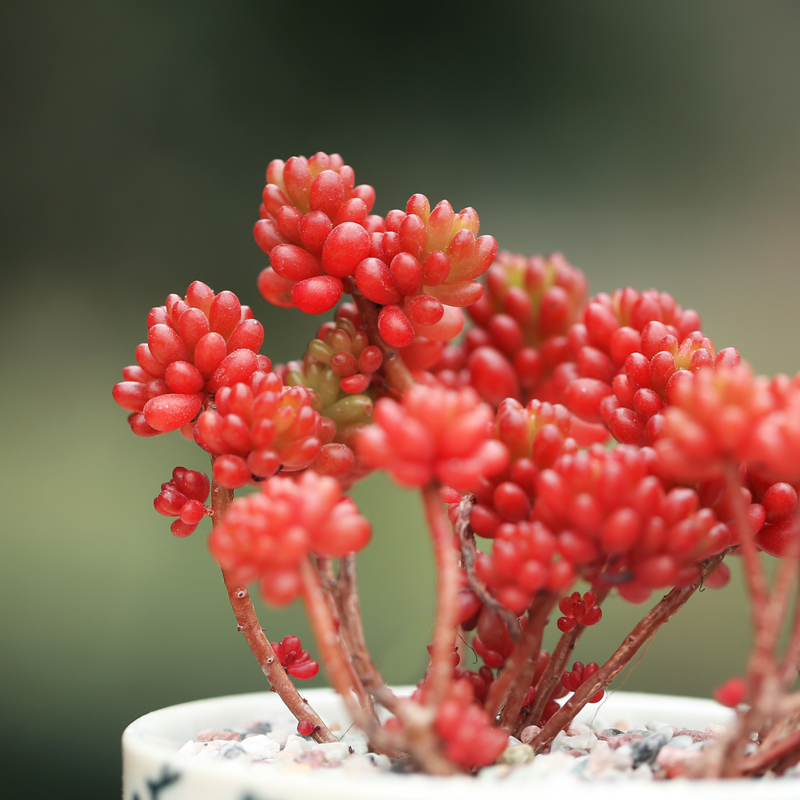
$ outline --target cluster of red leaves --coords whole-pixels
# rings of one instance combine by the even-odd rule
[[[165,516],[178,517],[171,525],[171,532],[178,537],[185,537],[192,533],[204,516],[210,513],[210,509],[204,504],[210,492],[210,483],[207,476],[200,472],[177,466],[172,473],[172,480],[161,484],[161,491],[154,501],[154,506],[157,512]]]
[[[300,638],[294,635],[288,635],[280,642],[271,643],[272,648],[281,664],[292,677],[303,680],[311,679],[319,673],[319,663],[311,659],[308,651],[303,650]]]
[[[242,305],[233,293],[226,291],[216,294],[206,284],[196,281],[190,285],[185,298],[172,293],[164,306],[153,308],[147,317],[148,339],[136,348],[137,365],[126,367],[123,371],[124,381],[114,386],[113,395],[117,403],[131,413],[128,420],[133,432],[140,436],[152,436],[177,429],[191,422],[198,414],[206,397],[222,388],[247,379],[257,370],[269,372],[272,364],[267,357],[258,355],[264,336],[262,325],[253,318],[250,308]]]
[[[324,323],[318,330],[317,337],[309,343],[307,352],[301,361],[292,361],[277,370],[287,385],[301,386],[309,391],[312,407],[322,415],[322,438],[325,442],[312,466],[317,472],[335,477],[347,486],[370,471],[355,457],[355,441],[358,431],[372,420],[373,404],[373,382],[383,380],[378,372],[383,362],[383,355],[379,348],[370,344],[357,309],[353,304],[342,304],[337,309],[334,321]]]
[[[286,308],[295,306],[308,313],[321,313],[333,307],[343,295],[345,279],[352,279],[361,295],[381,306],[377,324],[382,337],[391,347],[406,348],[418,337],[421,343],[410,356],[418,363],[435,361],[442,349],[433,343],[451,340],[463,328],[464,318],[459,309],[479,299],[484,288],[474,280],[489,268],[498,249],[491,236],[478,236],[479,218],[471,207],[456,213],[446,200],[432,209],[423,194],[410,197],[405,211],[392,210],[383,218],[369,213],[374,202],[374,190],[368,186],[354,186],[354,171],[337,155],[318,153],[307,160],[303,156],[273,161],[268,169],[260,217],[254,229],[255,241],[270,258],[271,266],[262,272],[258,285],[266,300]]]
[[[481,536],[494,538],[503,523],[528,522],[536,495],[536,478],[542,470],[548,468],[561,454],[577,452],[577,444],[571,437],[571,417],[565,407],[535,400],[523,408],[518,401],[510,398],[503,401],[497,410],[495,418],[494,435],[509,450],[510,460],[506,469],[490,478],[483,478],[473,491],[476,501],[471,516],[472,531]]]
[[[586,680],[599,670],[599,664],[592,662],[585,665],[579,661],[575,661],[571,670],[566,672],[562,675],[561,680],[562,685],[569,691],[573,692],[577,691]],[[605,694],[604,690],[599,690],[588,702],[595,703],[601,702]]]
[[[317,153],[309,159],[301,157],[272,161],[268,168],[259,221],[255,224],[254,237],[259,247],[270,256],[271,266],[261,272],[258,282],[259,289],[267,301],[282,307],[296,307],[307,313],[316,314],[329,310],[340,300],[343,290],[342,279],[351,275],[359,262],[368,256],[370,248],[369,230],[382,226],[381,218],[369,216],[376,195],[371,186],[355,186],[354,172],[338,154]]]
[[[215,526],[209,539],[209,546],[214,557],[223,568],[232,572],[243,583],[258,579],[264,600],[276,606],[284,605],[292,601],[300,590],[299,565],[310,553],[336,558],[362,549],[369,540],[372,531],[369,521],[359,514],[352,500],[343,496],[340,484],[335,479],[307,471],[294,480],[277,476],[264,482],[259,492],[234,500],[222,521]]]
[[[479,400],[477,393],[468,388],[456,391],[416,385],[406,390],[399,402],[384,397],[375,404],[374,424],[360,431],[357,443],[359,454],[369,467],[386,469],[400,485],[423,488],[435,480],[460,492],[472,492],[481,479],[500,472],[508,463],[508,452],[504,445],[491,437],[493,415],[491,409]]]
[[[294,471],[307,467],[321,453],[321,416],[312,407],[309,393],[303,387],[285,387],[277,374],[256,372],[249,381],[220,389],[215,398],[216,410],[205,410],[196,421],[195,438],[200,445],[217,456],[213,469],[215,480],[226,488],[236,489],[250,482],[251,478],[264,479],[276,474],[279,470]]]
[[[597,603],[597,594],[593,591],[588,591],[582,595],[578,592],[573,592],[570,596],[562,598],[559,602],[559,609],[564,615],[557,620],[558,629],[566,633],[574,630],[577,625],[592,626],[598,623],[602,617],[602,610]]]
[[[565,336],[570,326],[576,322],[586,300],[587,282],[582,272],[569,264],[563,256],[557,253],[545,258],[534,256],[529,258],[503,251],[486,274],[486,291],[483,297],[467,310],[475,325],[467,334],[464,344],[471,381],[486,399],[498,406],[507,397],[518,399],[529,398],[545,376],[550,374],[565,357]]]
[[[356,307],[346,304],[319,331],[302,360],[275,368],[260,352],[264,330],[234,295],[193,282],[184,299],[175,294],[148,315],[148,337],[113,393],[136,435],[151,436],[179,428],[214,456],[214,481],[232,490],[256,479],[261,491],[235,501],[209,539],[218,562],[240,581],[259,580],[264,599],[279,606],[300,593],[300,565],[310,554],[336,558],[361,549],[370,537],[370,525],[342,490],[373,468],[386,469],[404,487],[441,487],[455,521],[462,494],[472,493],[471,532],[494,540],[490,553],[477,553],[475,590],[463,573],[456,614],[484,665],[475,673],[453,664],[453,681],[433,720],[445,756],[468,771],[493,762],[508,741],[481,705],[515,648],[508,624],[526,625],[525,613],[543,592],[561,597],[558,627],[564,634],[597,623],[602,615],[595,590],[614,588],[628,601],[641,602],[656,588],[689,585],[701,578],[704,562],[754,536],[759,547],[777,557],[795,552],[800,531],[796,513],[800,471],[800,377],[757,378],[732,347],[719,351],[703,333],[697,312],[682,309],[668,293],[626,289],[589,298],[585,276],[558,253],[547,258],[500,253],[492,236],[478,236],[479,219],[472,207],[456,213],[446,200],[433,207],[420,193],[383,217],[371,213],[375,195],[336,154],[271,162],[254,239],[271,260],[258,282],[267,301],[316,315],[333,308],[347,291],[376,305],[378,334],[366,331]],[[173,533],[187,536],[207,513],[208,478],[178,467],[154,502],[158,512],[175,518]],[[296,678],[313,677],[319,668],[295,636],[272,645],[283,667]],[[556,711],[558,698],[579,688],[598,666],[576,662],[542,704],[541,724]],[[418,383],[397,395],[381,370],[395,347]],[[744,697],[744,683],[733,678],[718,691],[720,702],[736,706]],[[529,709],[550,656],[542,650],[522,707]],[[499,614],[480,601],[486,590],[512,614]],[[723,564],[705,585],[720,586],[729,574]],[[474,325],[459,342],[465,307]],[[579,577],[594,589],[566,594]],[[310,469],[292,480],[276,474]],[[618,444],[609,451],[602,446],[611,435]],[[424,701],[424,682],[414,699]]]

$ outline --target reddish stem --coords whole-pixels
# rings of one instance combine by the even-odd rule
[[[727,472],[728,488],[732,492],[741,552],[745,569],[745,577],[751,602],[754,643],[747,665],[747,678],[751,708],[738,718],[732,735],[723,741],[721,764],[723,776],[729,777],[739,774],[746,744],[754,731],[758,731],[773,713],[777,695],[777,671],[775,647],[791,587],[786,585],[787,574],[783,568],[779,577],[780,583],[771,597],[768,591],[764,571],[750,526],[744,499],[741,494],[742,485],[736,465],[730,464]],[[771,619],[770,613],[780,613],[779,617]]]
[[[341,695],[346,706],[353,719],[363,727],[365,722],[363,711],[355,700],[347,662],[342,651],[340,638],[321,586],[317,571],[307,556],[301,561],[300,570],[303,599],[316,641],[320,652],[320,656],[332,685],[336,692]]]
[[[623,670],[645,643],[654,636],[664,623],[684,605],[700,585],[699,580],[690,586],[672,589],[634,628],[607,662],[583,683],[573,695],[547,722],[531,743],[538,753],[547,746],[559,732],[567,726],[596,693],[606,688],[615,677]],[[709,571],[713,571],[723,558],[722,553],[709,560]]]
[[[733,502],[737,528],[739,532],[739,543],[745,569],[745,577],[751,600],[753,623],[756,636],[762,631],[768,596],[766,579],[755,542],[751,531],[750,524],[741,490],[742,486],[737,466],[729,465],[727,472],[728,489],[733,493]]]
[[[741,763],[741,774],[746,775],[758,774],[800,749],[800,729],[797,729],[774,743],[772,746],[760,749],[753,754],[743,759]]]
[[[303,598],[309,620],[320,652],[320,656],[333,688],[341,696],[350,717],[365,733],[374,751],[397,755],[393,740],[385,735],[376,717],[361,706],[356,698],[351,680],[351,669],[344,653],[342,640],[337,630],[322,588],[317,571],[309,558],[305,558],[300,565],[300,572]]]
[[[285,705],[298,720],[307,720],[314,729],[313,737],[319,742],[333,742],[338,741],[315,711],[298,692],[275,653],[259,622],[246,585],[224,568],[222,573],[229,599],[240,630],[244,633],[247,643],[273,690],[278,693]],[[233,492],[212,481],[212,522],[216,525],[225,513],[233,498]]]
[[[541,645],[544,627],[548,616],[555,602],[555,597],[549,593],[535,598],[528,610],[528,619],[523,632],[497,679],[492,684],[484,706],[490,718],[494,718],[504,705],[503,728],[515,724],[516,720],[510,721],[511,706],[519,699],[519,706],[516,710],[517,716],[521,707],[521,703],[532,679]],[[524,679],[527,675],[527,685]]]
[[[518,618],[508,609],[491,596],[488,589],[478,576],[476,571],[477,551],[473,532],[470,527],[470,520],[471,512],[475,499],[473,495],[464,495],[460,501],[455,526],[456,533],[460,544],[462,561],[471,588],[483,605],[500,616],[504,620],[510,636],[515,643],[520,638],[520,626]]]
[[[355,555],[351,554],[339,560],[338,578],[332,588],[338,610],[340,622],[340,632],[348,647],[353,668],[364,688],[382,705],[392,713],[397,714],[399,698],[389,689],[375,666],[367,649],[360,609],[360,605],[356,579]]]
[[[531,709],[524,719],[517,726],[517,732],[530,725],[536,725],[541,718],[544,708],[559,683],[570,656],[574,649],[578,640],[587,627],[578,623],[573,630],[562,634],[548,664],[536,685],[536,697]],[[596,591],[596,604],[600,606],[609,593],[611,588],[601,588]]]
[[[326,557],[316,556],[316,567],[321,589],[327,603],[334,627],[339,633],[339,641],[347,667],[351,684],[361,706],[377,720],[371,696],[366,690],[354,666],[351,647],[343,630],[345,623],[344,616],[339,606],[336,594],[337,581],[333,577],[332,560]]]
[[[427,690],[426,695],[428,705],[436,708],[445,696],[453,671],[453,659],[458,621],[457,594],[459,590],[459,571],[456,552],[453,546],[452,529],[436,485],[430,483],[423,491],[423,495],[427,518],[433,543],[437,573],[437,606],[430,665],[426,680]]]

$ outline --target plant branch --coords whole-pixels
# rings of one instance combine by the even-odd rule
[[[339,632],[339,642],[349,674],[351,684],[361,706],[368,713],[374,716],[377,721],[371,695],[366,690],[356,670],[353,662],[352,649],[343,633],[343,626],[345,622],[342,612],[337,601],[336,592],[337,582],[333,577],[333,569],[330,557],[315,556],[315,560],[320,586],[325,598],[334,627]]]
[[[515,731],[515,735],[525,727],[537,724],[541,717],[546,705],[557,686],[578,640],[587,627],[578,623],[573,630],[562,634],[549,662],[536,685],[536,697],[528,714],[518,725]],[[610,592],[610,587],[596,590],[596,604],[600,606]]]
[[[374,664],[367,649],[362,620],[356,578],[356,565],[355,554],[350,554],[340,559],[337,579],[332,591],[339,611],[340,632],[350,650],[350,656],[354,669],[365,689],[382,705],[392,713],[397,714],[398,698],[386,685]]]
[[[231,606],[238,624],[238,629],[244,633],[247,643],[268,681],[272,690],[276,692],[293,715],[299,720],[307,720],[313,727],[315,740],[322,743],[338,741],[320,717],[298,692],[275,653],[259,622],[248,591],[245,584],[224,568],[222,573]],[[224,515],[233,497],[233,492],[212,481],[212,521],[215,526]]]
[[[437,605],[430,665],[426,679],[427,690],[426,695],[428,705],[436,708],[445,696],[453,671],[453,655],[455,648],[458,619],[457,606],[457,594],[459,590],[459,570],[453,540],[452,529],[439,494],[438,486],[432,482],[422,490],[427,518],[433,543],[437,575]]]
[[[689,586],[673,589],[656,604],[634,628],[607,662],[583,683],[573,695],[547,722],[530,744],[540,753],[552,740],[601,689],[605,689],[633,658],[645,643],[650,640],[667,621],[684,605],[700,585],[699,579]],[[714,570],[722,560],[724,553],[709,559],[707,573]]]
[[[462,561],[471,588],[483,605],[496,613],[504,620],[512,641],[516,642],[520,637],[520,624],[518,618],[508,609],[491,596],[488,589],[478,576],[476,571],[477,549],[473,533],[470,527],[471,510],[475,500],[474,495],[464,495],[460,501],[455,526],[456,533],[460,544]]]
[[[524,695],[529,687],[535,670],[536,658],[541,648],[544,626],[555,601],[554,595],[548,593],[535,598],[528,610],[528,619],[522,634],[516,644],[512,653],[496,680],[492,684],[484,706],[491,719],[496,717],[501,708],[505,708],[502,723],[507,730],[510,722],[511,707],[520,701],[515,713],[518,715]],[[530,672],[526,686],[524,678]]]

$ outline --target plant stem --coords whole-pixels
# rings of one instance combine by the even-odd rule
[[[343,652],[342,641],[337,631],[320,583],[319,576],[315,567],[307,556],[300,564],[300,571],[303,599],[308,617],[320,652],[320,656],[334,690],[341,696],[348,713],[352,719],[365,733],[373,749],[378,752],[396,755],[394,744],[384,733],[376,717],[361,706],[355,696],[348,662]]]
[[[789,642],[784,653],[783,660],[779,667],[779,680],[784,691],[788,691],[794,679],[798,673],[798,664],[800,660],[800,605],[795,602],[794,611],[794,617]],[[800,537],[794,536],[791,541],[789,550],[781,565],[774,592],[778,593],[778,587],[783,585],[784,579],[788,583],[790,579],[800,583],[800,575],[797,570],[800,566]],[[775,620],[776,624],[784,619],[784,614],[788,609],[791,602],[791,585],[788,586],[785,602],[780,611],[781,615],[779,620]],[[796,514],[796,521],[800,516],[800,508]]]
[[[549,662],[536,685],[536,697],[528,714],[518,725],[515,731],[515,735],[525,727],[537,724],[541,718],[545,707],[556,687],[579,638],[586,629],[585,625],[578,624],[572,631],[562,634]],[[609,593],[611,588],[601,588],[596,591],[596,604],[600,606]]]
[[[360,609],[360,605],[356,579],[356,567],[355,554],[350,554],[340,559],[337,579],[333,588],[333,594],[339,611],[340,631],[350,651],[350,656],[354,669],[365,689],[382,705],[392,713],[397,714],[398,698],[386,685],[374,664],[367,649]]]
[[[322,743],[338,741],[320,717],[298,692],[275,653],[259,622],[248,591],[244,583],[236,579],[232,573],[223,569],[222,573],[231,606],[237,621],[239,630],[243,632],[251,650],[268,681],[272,690],[278,693],[285,705],[298,720],[307,720],[313,727],[315,740]],[[215,526],[225,513],[233,498],[233,491],[222,487],[214,481],[212,485],[212,521]]]
[[[651,639],[657,632],[688,600],[700,585],[699,580],[689,586],[671,589],[634,628],[606,663],[583,683],[573,695],[547,722],[530,744],[539,752],[549,745],[558,732],[567,726],[575,716],[600,689],[605,689],[616,676],[623,670],[645,643]],[[709,559],[709,571],[713,571],[722,560],[724,553]]]
[[[333,569],[330,557],[315,556],[315,560],[318,578],[333,622],[334,628],[339,634],[339,641],[347,667],[351,684],[361,707],[374,716],[377,723],[371,695],[367,692],[354,666],[350,646],[342,630],[344,622],[335,591],[338,582],[333,578]]]
[[[761,772],[792,755],[797,755],[800,748],[800,728],[775,741],[770,747],[761,748],[753,754],[742,759],[740,772],[744,775],[753,775]]]
[[[540,650],[545,624],[555,602],[555,597],[548,593],[535,598],[528,610],[528,618],[523,632],[501,672],[492,684],[484,707],[491,718],[495,718],[502,707],[501,726],[510,731],[515,726],[522,702],[532,680],[538,654]]]
[[[471,510],[475,500],[473,495],[464,495],[460,502],[455,527],[461,549],[462,562],[471,588],[483,605],[500,616],[504,621],[511,637],[515,643],[520,637],[520,624],[516,615],[492,597],[484,583],[478,577],[475,566],[477,558],[477,549],[474,537],[470,527],[470,520]]]
[[[733,494],[734,511],[736,516],[736,524],[739,534],[739,543],[745,569],[745,578],[751,600],[753,625],[757,638],[762,628],[767,602],[768,594],[763,567],[759,559],[758,551],[751,530],[744,499],[741,495],[742,486],[737,466],[731,463],[727,470],[727,480],[728,488]]]
[[[734,508],[747,585],[751,600],[754,643],[747,665],[747,681],[751,707],[738,717],[732,734],[723,740],[718,765],[723,776],[730,777],[740,774],[744,757],[744,750],[752,732],[758,731],[773,714],[780,692],[775,647],[791,592],[791,581],[795,569],[789,571],[784,563],[778,577],[778,584],[770,597],[764,572],[750,526],[744,499],[741,494],[741,482],[736,465],[730,464],[727,471],[728,488],[733,494]]]
[[[308,617],[320,652],[320,656],[332,685],[336,692],[341,695],[349,713],[358,724],[365,728],[364,712],[355,700],[353,689],[346,660],[342,652],[341,643],[326,599],[322,590],[317,572],[308,556],[301,561],[300,572],[302,587],[302,594]]]
[[[428,705],[436,709],[444,697],[453,671],[453,658],[458,620],[457,609],[457,594],[459,590],[459,572],[451,525],[446,513],[436,484],[432,483],[424,488],[423,495],[427,518],[433,543],[438,578],[437,583],[437,605],[430,665],[426,681],[427,689],[426,696]]]

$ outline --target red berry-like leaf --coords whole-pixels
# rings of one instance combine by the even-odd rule
[[[299,637],[293,635],[285,636],[280,643],[276,642],[272,643],[272,647],[281,664],[292,677],[304,680],[314,678],[319,673],[319,664],[310,658],[309,652],[303,650]]]
[[[204,515],[210,515],[211,509],[203,504],[209,495],[210,484],[206,474],[177,466],[173,471],[171,481],[162,484],[161,491],[154,501],[154,508],[162,515],[180,518],[172,524],[172,533],[181,537],[191,534]]]
[[[747,694],[747,684],[740,676],[731,678],[716,689],[713,694],[715,700],[721,704],[731,708],[734,708],[743,702]]]

